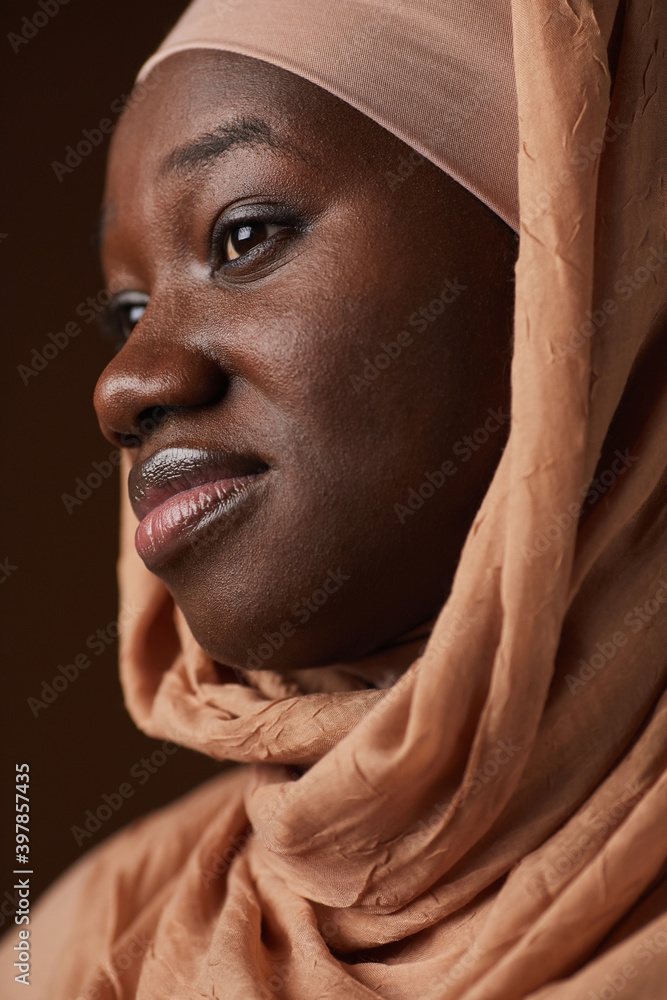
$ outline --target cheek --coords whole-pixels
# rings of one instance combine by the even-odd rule
[[[488,350],[479,351],[475,345],[484,340],[484,329],[477,338],[469,334],[470,326],[479,327],[485,320],[471,309],[473,296],[435,274],[405,274],[387,279],[385,267],[377,269],[381,276],[379,281],[372,270],[346,258],[329,268],[318,267],[317,276],[300,277],[258,304],[249,340],[254,345],[250,378],[292,428],[292,441],[311,452],[311,459],[338,474],[354,460],[372,465],[383,479],[392,468],[399,480],[405,467],[436,459],[448,440],[475,429],[481,402],[498,405],[493,384],[500,369],[489,370]],[[326,281],[333,270],[337,278]]]
[[[455,295],[438,265],[422,271],[416,262],[404,263],[385,246],[373,265],[354,254],[333,253],[276,274],[244,296],[243,314],[227,310],[220,357],[227,346],[242,377],[238,399],[230,398],[229,416],[242,416],[249,442],[270,443],[278,468],[273,489],[255,518],[223,547],[209,549],[169,581],[200,642],[222,662],[242,664],[265,630],[274,631],[285,621],[298,624],[296,635],[285,647],[286,665],[311,665],[354,652],[374,631],[385,636],[423,620],[441,600],[467,530],[502,447],[500,433],[468,454],[455,446],[483,424],[487,408],[499,405],[502,381],[499,359],[489,348],[490,315],[469,275],[458,284],[469,286]],[[349,574],[349,582],[304,624],[294,618],[302,600],[319,589],[329,570]],[[441,488],[439,470],[448,460],[455,469]],[[206,305],[213,330],[220,296]],[[427,472],[426,501],[416,509]],[[282,653],[274,653],[270,666],[282,666]],[[397,504],[410,512],[398,517]]]
[[[474,413],[480,394],[471,391],[467,356],[462,363],[459,348],[466,319],[463,301],[449,303],[446,311],[433,311],[425,333],[398,324],[418,307],[423,288],[411,293],[361,281],[351,268],[342,288],[300,281],[298,288],[276,282],[264,301],[256,294],[254,312],[244,318],[243,340],[249,347],[242,359],[248,404],[238,401],[247,416],[248,440],[271,444],[277,471],[276,490],[254,526],[253,545],[261,536],[262,550],[255,571],[296,585],[315,586],[322,562],[354,557],[358,570],[378,563],[378,553],[393,549],[401,559],[407,544],[423,549],[437,524],[461,524],[471,496],[475,500],[493,451],[477,457],[461,474],[449,476],[446,486],[413,524],[398,520],[395,509],[431,473],[453,458],[453,448],[459,436],[475,429]],[[390,565],[383,554],[383,572]]]

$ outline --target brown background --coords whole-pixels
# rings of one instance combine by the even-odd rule
[[[36,0],[3,4],[1,38],[4,108],[0,257],[3,277],[2,508],[0,558],[16,568],[0,585],[2,655],[2,765],[0,787],[4,836],[0,851],[0,902],[13,884],[14,852],[13,802],[15,762],[31,764],[31,849],[33,901],[72,861],[133,818],[172,799],[219,769],[212,761],[181,748],[142,783],[136,764],[161,746],[138,733],[124,709],[117,674],[117,643],[112,639],[100,656],[85,645],[90,635],[116,621],[117,471],[69,514],[61,498],[113,450],[98,430],[91,399],[96,378],[111,353],[95,322],[87,323],[75,310],[89,296],[95,298],[104,287],[94,245],[109,136],[59,181],[52,166],[105,117],[118,121],[110,105],[130,92],[135,74],[186,5],[180,0],[152,3],[70,0],[36,31],[24,22],[43,10]],[[71,829],[83,825],[87,808],[95,812],[107,795],[129,780],[136,792],[79,848]],[[41,352],[48,336],[77,321],[82,332],[25,385],[17,366],[34,364],[33,347]],[[42,697],[43,687],[80,653],[87,653],[92,663],[35,717],[27,699]],[[7,35],[35,32],[15,53]],[[8,927],[7,905],[0,907],[0,933]],[[43,0],[52,11],[58,0]]]

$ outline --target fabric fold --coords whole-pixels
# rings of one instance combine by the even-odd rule
[[[194,794],[193,816],[182,804],[98,852],[89,871],[104,871],[121,907],[126,892],[152,942],[126,979],[108,971],[124,931],[93,935],[97,972],[69,952],[62,959],[62,983],[95,984],[99,997],[364,998],[439,1000],[568,1000],[609,997],[623,978],[623,998],[658,998],[667,979],[667,920],[664,907],[667,812],[667,490],[667,382],[646,374],[665,353],[667,307],[665,7],[645,0],[513,0],[476,4],[347,0],[334,11],[324,0],[196,0],[142,72],[142,79],[175,52],[207,47],[254,56],[291,70],[342,97],[439,165],[519,229],[510,439],[465,544],[449,598],[410,666],[385,690],[350,684],[350,664],[322,668],[322,691],[313,678],[236,672],[207,658],[165,588],[145,570],[132,546],[134,519],[124,497],[120,582],[123,599],[135,610],[121,636],[121,673],[128,709],[143,731],[246,766]],[[163,863],[163,884],[141,899],[130,885],[143,863],[135,848],[149,828]],[[191,846],[181,858],[167,856],[166,820]]]

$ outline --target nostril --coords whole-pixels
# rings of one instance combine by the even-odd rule
[[[160,425],[172,411],[179,411],[183,407],[160,404],[147,408],[140,412],[130,429],[123,431],[110,427],[103,419],[99,420],[101,429],[104,435],[115,444],[128,449],[138,448],[146,437],[150,436]]]
[[[138,438],[138,443],[141,443],[141,439],[153,433],[171,412],[182,408],[183,407],[160,404],[146,408],[140,412],[137,418],[137,422],[136,431],[126,436],[131,438],[134,437]]]
[[[126,448],[136,448],[140,446],[142,439],[139,435],[120,433],[118,436],[120,446]]]
[[[142,336],[130,339],[123,349],[109,364],[98,380],[94,398],[95,406],[102,431],[109,439],[130,449],[139,447],[145,438],[151,436],[172,413],[217,403],[226,393],[230,377],[215,359],[185,343],[173,341],[146,328]]]
[[[122,448],[138,448],[144,439],[154,432],[171,412],[183,408],[176,406],[163,405],[161,404],[147,408],[140,412],[137,418],[135,427],[130,432],[116,432],[117,439]]]

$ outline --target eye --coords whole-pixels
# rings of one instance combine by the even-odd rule
[[[223,242],[223,264],[237,259],[267,240],[285,227],[278,224],[258,221],[249,221],[229,228]]]
[[[116,296],[110,304],[106,313],[105,324],[109,333],[120,347],[127,340],[142,317],[148,304],[148,297],[145,293],[133,292],[123,292]]]
[[[135,303],[131,304],[129,303],[120,308],[120,315],[124,333],[127,338],[142,317],[147,303]]]

